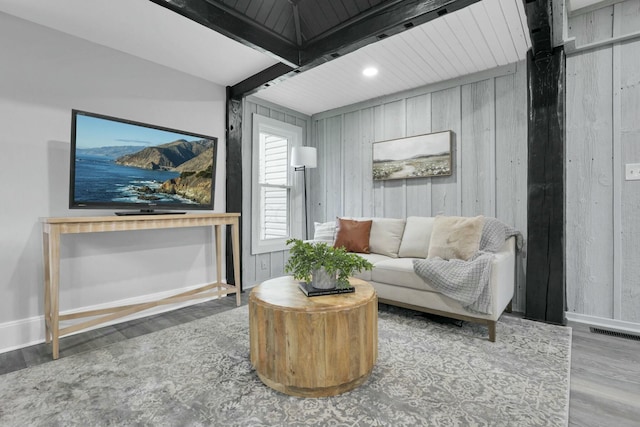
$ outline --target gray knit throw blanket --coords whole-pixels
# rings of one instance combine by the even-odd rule
[[[412,261],[415,273],[439,292],[461,303],[464,308],[472,313],[493,314],[493,308],[491,304],[491,290],[489,284],[491,272],[491,263],[495,252],[499,251],[509,237],[516,236],[516,249],[523,255],[525,251],[523,237],[521,233],[510,226],[494,218],[485,218],[478,252],[467,261],[457,259],[445,260],[438,257]]]

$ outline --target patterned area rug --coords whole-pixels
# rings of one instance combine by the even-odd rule
[[[336,397],[311,399],[291,397],[274,391],[263,385],[250,365],[248,339],[248,308],[244,306],[220,314],[34,367],[0,376],[0,425],[5,426],[223,426],[264,426],[309,425],[326,426],[567,426],[568,416],[571,329],[503,316],[497,326],[497,343],[486,340],[486,328],[466,323],[462,327],[432,322],[410,311],[391,307],[381,309],[379,315],[379,358],[370,378],[359,388]]]

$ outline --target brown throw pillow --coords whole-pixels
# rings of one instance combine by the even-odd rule
[[[446,260],[454,259],[469,260],[479,249],[479,245],[484,223],[484,216],[468,217],[442,216],[436,216],[433,225],[428,254],[428,258],[439,257]]]
[[[338,226],[334,248],[344,247],[348,252],[366,253],[370,253],[369,242],[372,220],[365,221],[349,220],[350,219],[337,218]]]

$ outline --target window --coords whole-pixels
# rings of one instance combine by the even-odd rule
[[[301,215],[297,194],[293,191],[295,182],[290,161],[291,148],[302,144],[302,128],[255,114],[253,114],[253,136],[252,151],[253,155],[252,180],[252,253],[255,254],[286,249],[286,240],[291,237],[299,237],[297,230],[300,226],[301,220]]]

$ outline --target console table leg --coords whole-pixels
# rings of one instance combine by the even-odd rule
[[[50,322],[51,316],[50,283],[50,264],[49,241],[49,236],[47,231],[43,231],[43,250],[44,272],[44,312],[45,334],[45,341],[48,345],[51,341],[51,333]]]
[[[59,275],[60,253],[60,233],[58,228],[53,226],[49,233],[49,243],[48,247],[49,253],[49,277],[50,287],[49,291],[50,303],[50,324],[52,347],[52,353],[53,359],[59,359]]]
[[[234,275],[234,281],[236,289],[236,302],[237,306],[241,306],[241,297],[240,293],[241,289],[240,274],[240,255],[239,224],[239,220],[235,218],[232,225],[232,241],[233,253]]]
[[[214,235],[215,240],[216,262],[216,277],[218,288],[218,299],[221,299],[222,295],[222,287],[221,283],[222,279],[222,252],[221,248],[222,244],[221,235],[221,225],[214,225],[215,237]]]

